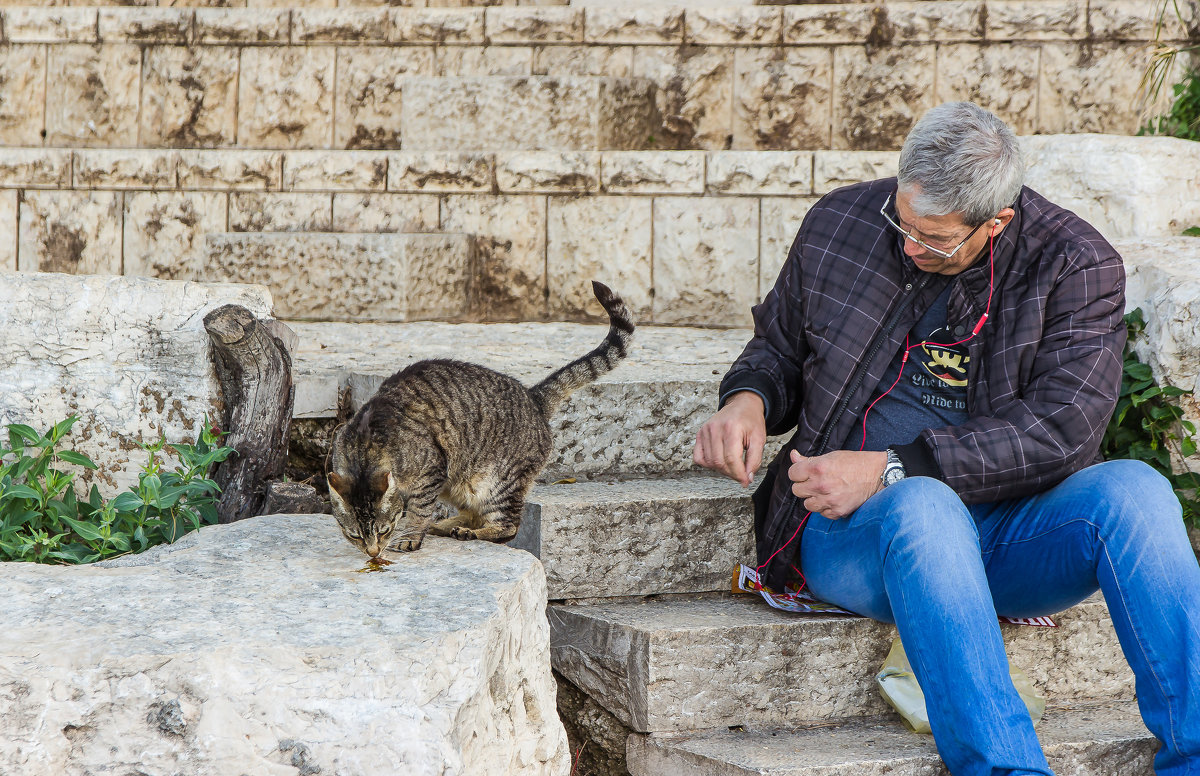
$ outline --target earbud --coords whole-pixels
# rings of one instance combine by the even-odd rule
[[[998,219],[994,219],[994,223],[995,225],[999,225],[1001,224],[1001,220],[997,218]]]

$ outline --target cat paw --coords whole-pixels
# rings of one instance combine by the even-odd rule
[[[402,540],[395,545],[395,549],[406,552],[411,552],[419,549],[421,546],[423,539],[410,539]]]
[[[472,540],[477,538],[476,532],[469,528],[459,526],[451,530],[450,534],[453,538],[464,541],[468,540]]]

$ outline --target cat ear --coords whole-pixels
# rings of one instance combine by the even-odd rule
[[[327,480],[330,488],[335,491],[344,498],[348,496],[350,483],[348,478],[332,471],[328,476]]]
[[[372,480],[372,489],[376,492],[380,494],[386,493],[389,489],[391,485],[391,472],[386,470],[376,475]]]

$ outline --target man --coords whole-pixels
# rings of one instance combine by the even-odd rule
[[[950,103],[931,110],[912,129],[901,152],[899,177],[850,186],[829,193],[808,212],[774,288],[754,310],[755,334],[720,385],[720,409],[698,432],[694,460],[748,485],[760,464],[765,436],[796,430],[755,493],[757,553],[768,586],[778,589],[791,579],[804,581],[816,596],[897,627],[924,693],[938,751],[954,776],[1051,773],[1009,674],[996,615],[1035,616],[1061,611],[1100,589],[1106,598],[1122,648],[1136,675],[1138,700],[1147,727],[1163,742],[1155,761],[1159,776],[1200,773],[1200,572],[1182,524],[1179,504],[1166,480],[1142,463],[1099,460],[1099,442],[1117,399],[1122,368],[1124,277],[1120,256],[1090,225],[1023,186],[1024,166],[1013,132],[996,116],[970,103]]]

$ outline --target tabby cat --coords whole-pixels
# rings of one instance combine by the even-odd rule
[[[570,393],[614,368],[627,353],[635,326],[626,304],[604,284],[593,281],[593,292],[609,315],[610,327],[605,340],[592,351],[555,372],[530,389],[508,375],[475,364],[441,359],[416,362],[386,379],[375,394],[334,436],[328,478],[334,515],[348,541],[375,559],[386,546],[407,551],[419,549],[427,532],[463,540],[478,539],[501,542],[516,535],[528,492],[552,452],[552,438],[548,420]],[[458,514],[435,522],[435,503],[439,497],[459,509]]]

